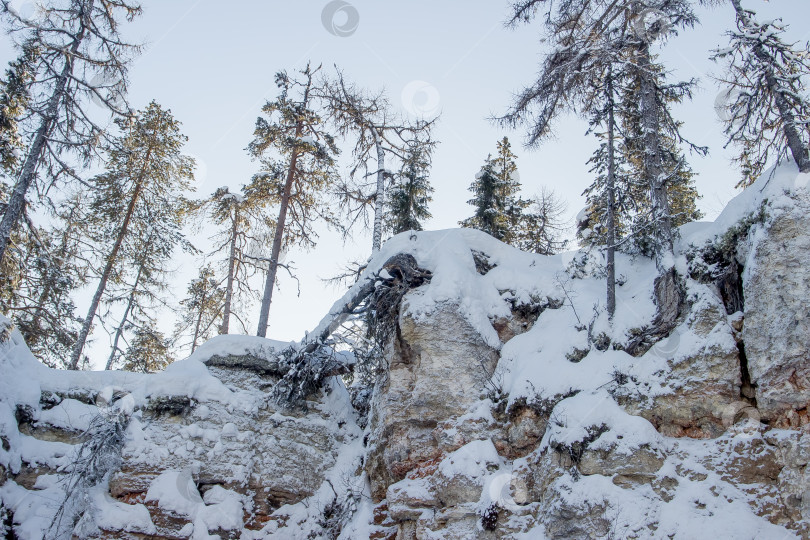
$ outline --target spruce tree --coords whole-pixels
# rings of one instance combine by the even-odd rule
[[[2,4],[2,14],[12,31],[20,38],[21,58],[26,59],[26,70],[30,77],[22,82],[28,97],[19,127],[22,138],[28,141],[16,178],[0,223],[0,264],[5,256],[11,236],[22,218],[28,192],[37,178],[44,182],[43,189],[67,177],[78,177],[66,158],[72,154],[85,166],[95,157],[99,141],[104,138],[105,130],[85,108],[89,99],[93,98],[115,116],[128,114],[128,110],[121,103],[126,91],[128,63],[138,48],[125,42],[120,35],[121,21],[131,20],[140,14],[141,7],[126,0],[110,2],[98,0],[66,0],[59,3],[40,5],[37,18],[28,19],[22,16],[6,0]],[[114,82],[97,85],[98,77]]]
[[[159,217],[169,220],[165,230],[170,236],[178,231],[173,223],[182,205],[182,193],[189,189],[193,176],[194,160],[181,153],[187,138],[180,132],[180,124],[169,112],[153,101],[131,120],[118,120],[122,134],[107,149],[107,170],[92,180],[95,187],[93,208],[103,223],[104,240],[107,244],[98,284],[71,355],[70,368],[77,369],[88,336],[109,281],[122,271],[122,252],[126,253],[126,242],[131,238],[133,227],[144,230],[161,225]],[[174,213],[169,208],[177,209]]]
[[[665,196],[669,227],[673,229],[703,216],[697,209],[698,194],[693,181],[694,173],[688,164],[680,147],[684,144],[690,151],[705,155],[708,149],[694,145],[681,135],[681,123],[673,118],[670,107],[690,98],[695,81],[666,84],[663,79],[665,71],[652,55],[642,77],[636,66],[630,69],[628,82],[624,87],[620,112],[623,134],[620,150],[628,166],[627,181],[631,184],[625,188],[633,200],[633,206],[625,217],[628,233],[632,238],[628,244],[644,255],[654,257],[660,252],[661,244],[660,212],[656,208],[649,185],[649,155],[647,151],[648,132],[643,120],[643,111],[635,105],[640,103],[644,79],[650,79],[655,92],[656,109],[660,117],[654,124],[657,153],[656,167]]]
[[[516,177],[517,168],[508,138],[504,137],[497,145],[496,157],[488,156],[484,164],[469,188],[475,197],[467,202],[475,208],[474,216],[460,222],[462,226],[482,230],[497,239],[509,243],[515,242],[514,229],[520,219],[525,203],[517,195],[520,189],[520,184]]]
[[[7,184],[8,178],[13,178],[19,165],[20,154],[24,151],[25,143],[20,127],[30,99],[29,85],[34,75],[33,61],[37,53],[36,48],[25,43],[21,48],[19,57],[10,63],[4,78],[0,83],[0,173],[3,177],[0,183],[0,211],[5,212],[12,194],[12,187]],[[36,227],[32,227],[25,208],[22,209],[24,225],[11,232],[10,241],[13,247],[4,259],[0,260],[0,305],[5,313],[12,317],[12,308],[17,316],[24,308],[24,294],[20,290],[28,274],[32,270],[29,266],[41,255],[42,247],[41,242],[37,242],[37,234]]]
[[[410,149],[399,172],[395,177],[394,183],[389,191],[387,220],[389,230],[396,234],[410,230],[419,231],[423,229],[422,222],[432,217],[428,209],[428,205],[432,199],[431,194],[434,190],[430,185],[428,178],[430,163],[428,157],[422,147],[417,146]]]
[[[783,38],[786,27],[780,20],[758,22],[753,11],[742,7],[740,0],[730,0],[736,15],[736,30],[728,32],[731,47],[715,52],[712,59],[725,61],[726,73],[718,79],[724,86],[724,131],[728,144],[736,145],[740,151],[736,159],[742,170],[743,176],[737,187],[748,186],[761,175],[769,159],[780,160],[789,154],[802,172],[810,172],[810,100],[807,96],[807,78],[810,73],[810,41],[799,46],[785,42]]]
[[[24,151],[24,143],[20,124],[30,102],[30,86],[35,76],[36,62],[39,51],[34,41],[26,41],[21,46],[18,58],[11,62],[4,78],[0,84],[0,166],[9,175],[13,175],[19,164],[20,156]]]
[[[616,216],[617,146],[618,119],[615,108],[616,96],[622,94],[629,85],[636,86],[636,99],[633,103],[636,131],[631,145],[639,150],[639,169],[646,188],[646,223],[652,240],[650,247],[660,273],[667,278],[661,297],[668,305],[658,305],[664,324],[670,324],[680,304],[680,294],[674,276],[674,223],[668,192],[669,183],[678,181],[680,166],[674,166],[671,156],[678,149],[668,148],[667,137],[681,145],[680,124],[673,119],[666,105],[667,100],[689,98],[693,81],[671,84],[664,81],[663,72],[655,63],[651,48],[653,41],[662,41],[682,28],[691,27],[698,21],[688,0],[621,0],[614,2],[587,0],[553,3],[542,0],[521,0],[513,4],[511,25],[532,21],[540,11],[552,52],[545,59],[537,79],[518,94],[511,109],[498,120],[510,127],[524,126],[528,128],[527,144],[534,147],[551,134],[553,122],[564,112],[574,112],[587,117],[598,117],[596,126],[607,136],[607,144],[596,159],[607,166],[602,168],[604,197],[600,196],[610,217],[603,213],[604,232],[607,236],[608,280],[608,311],[611,316],[615,305],[615,286],[613,282],[613,252],[616,246],[615,237]],[[706,150],[689,145],[700,153]],[[613,87],[608,91],[606,81]]]
[[[311,247],[315,245],[317,235],[313,227],[317,219],[339,228],[340,223],[329,201],[329,195],[336,182],[335,157],[339,152],[333,137],[324,127],[322,116],[315,106],[312,93],[316,86],[315,76],[320,68],[312,69],[308,64],[297,79],[284,72],[277,73],[276,82],[280,90],[279,98],[265,104],[262,111],[266,116],[257,119],[253,140],[248,147],[249,153],[261,163],[261,169],[245,189],[246,196],[262,201],[267,205],[278,206],[278,215],[267,270],[257,332],[260,337],[266,336],[273,291],[275,286],[281,250],[293,246]]]

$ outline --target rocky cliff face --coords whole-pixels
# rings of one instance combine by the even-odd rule
[[[600,305],[602,283],[598,256],[579,253],[549,258],[519,253],[475,231],[448,231],[393,238],[369,267],[395,253],[410,253],[434,277],[405,296],[385,351],[386,369],[375,387],[367,418],[359,417],[340,378],[334,377],[308,398],[306,412],[282,409],[267,397],[282,374],[272,360],[281,344],[246,338],[219,337],[190,358],[159,375],[56,373],[36,364],[14,331],[0,347],[0,364],[9,376],[0,383],[0,494],[3,532],[10,538],[382,538],[403,540],[437,538],[810,538],[810,430],[808,424],[810,345],[807,306],[810,293],[808,195],[794,173],[777,175],[767,186],[755,186],[714,224],[683,229],[678,268],[685,297],[675,329],[655,338],[653,294],[655,273],[652,263],[620,256],[619,271],[627,281],[618,291],[617,319],[609,323]],[[87,462],[88,435],[113,443],[92,448],[103,459]],[[84,482],[76,482],[76,471],[92,472]]]

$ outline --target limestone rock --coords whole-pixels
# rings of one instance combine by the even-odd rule
[[[661,452],[648,446],[640,446],[630,455],[617,452],[612,448],[607,450],[586,448],[583,452],[577,465],[579,471],[584,475],[599,474],[605,476],[621,475],[631,477],[654,476],[664,463],[664,457]]]
[[[649,361],[664,360],[668,370],[661,375],[661,383],[665,390],[659,391],[651,398],[646,398],[647,390],[633,387],[618,389],[616,398],[629,412],[640,415],[652,422],[663,435],[674,437],[711,438],[721,436],[732,421],[743,403],[740,393],[741,380],[739,351],[722,302],[705,288],[682,325],[676,328],[668,338],[652,347],[643,358]],[[684,355],[682,341],[690,340],[696,344],[687,349],[688,353]]]
[[[405,297],[399,320],[400,334],[391,351],[387,380],[376,393],[373,401],[372,442],[366,467],[372,487],[372,495],[377,500],[382,500],[389,485],[404,478],[407,472],[418,467],[422,463],[440,457],[442,452],[434,432],[439,423],[462,416],[479,398],[494,367],[498,354],[487,345],[454,304],[442,304],[428,316],[421,315],[418,321],[408,310],[409,295],[421,294],[416,289]]]
[[[745,303],[745,320],[743,338],[752,382],[756,388],[757,404],[763,418],[785,427],[796,427],[810,422],[805,410],[810,402],[810,312],[807,300],[810,296],[810,267],[807,263],[807,255],[810,251],[810,216],[797,210],[775,217],[759,241],[752,246],[743,276]],[[805,414],[787,418],[785,413],[802,409]]]

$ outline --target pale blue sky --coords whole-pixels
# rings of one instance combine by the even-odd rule
[[[225,184],[237,190],[257,169],[243,150],[251,139],[254,122],[264,101],[276,95],[274,72],[301,68],[308,59],[329,69],[336,62],[351,80],[371,88],[386,87],[393,104],[406,108],[439,106],[443,115],[436,129],[437,147],[431,178],[435,191],[429,229],[451,228],[470,214],[468,185],[497,140],[507,134],[512,141],[524,190],[529,196],[544,185],[554,189],[567,203],[571,217],[585,205],[580,194],[590,181],[585,163],[595,144],[585,134],[586,124],[572,117],[559,122],[556,139],[531,152],[521,148],[522,133],[509,133],[492,125],[486,118],[507,109],[511,94],[534,77],[543,50],[537,23],[512,30],[502,27],[508,15],[508,2],[499,0],[458,2],[354,0],[350,2],[360,19],[355,32],[343,38],[330,34],[321,21],[326,0],[286,1],[143,0],[144,16],[125,29],[129,39],[146,42],[147,48],[131,69],[131,102],[140,108],[153,98],[173,111],[189,137],[188,152],[200,161],[200,197]],[[733,195],[738,173],[730,167],[713,105],[718,89],[706,74],[716,68],[707,60],[709,50],[728,41],[720,34],[734,23],[730,5],[701,12],[702,25],[668,42],[661,55],[678,78],[701,77],[701,87],[694,101],[676,110],[688,136],[711,149],[709,158],[692,158],[703,210],[711,219]],[[271,310],[269,337],[296,340],[313,327],[342,292],[319,281],[338,272],[346,261],[366,258],[371,244],[367,234],[344,246],[337,235],[325,231],[318,246],[308,253],[292,252],[287,259],[298,267],[302,294],[298,299],[295,284],[283,276]],[[746,0],[743,5],[760,11],[763,17],[782,16],[791,26],[791,36],[797,40],[810,38],[810,3],[805,0]],[[179,299],[198,264],[192,259],[181,261],[175,296]],[[406,103],[402,103],[403,89],[420,88],[420,80],[432,85],[428,93],[405,91]],[[249,331],[253,334],[258,307],[252,310]],[[336,25],[346,24],[345,14],[337,13]],[[3,48],[4,60],[12,56],[7,44]],[[99,348],[103,350],[107,340],[99,335]]]

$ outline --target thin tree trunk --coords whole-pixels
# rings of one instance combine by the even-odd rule
[[[784,92],[780,87],[779,83],[773,73],[772,66],[775,61],[764,49],[760,43],[754,45],[754,53],[760,62],[764,64],[768,88],[773,95],[775,103],[782,121],[784,133],[793,158],[801,172],[810,172],[810,151],[803,141],[799,132],[796,127],[796,120]],[[738,19],[745,28],[749,27],[750,21],[747,13],[742,7],[739,0],[731,0]]]
[[[36,133],[17,180],[0,224],[0,262],[2,262],[9,244],[10,237],[22,214],[25,203],[25,197],[32,184],[49,136],[57,121],[59,106],[63,99],[68,81],[72,74],[75,58],[86,33],[87,22],[85,19],[91,12],[95,0],[90,0],[87,9],[83,15],[81,28],[66,55],[65,64],[57,79],[54,91],[48,101],[46,108],[46,113]]]
[[[111,353],[104,370],[111,370],[115,359],[118,348],[118,343],[123,333],[124,326],[127,320],[132,307],[134,303],[135,295],[142,275],[143,265],[140,265],[138,271],[132,290],[129,296],[128,302],[120,324],[117,329],[113,344]]]
[[[385,165],[384,161],[385,157],[379,134],[376,127],[372,125],[371,130],[376,149],[377,157],[377,182],[375,202],[375,211],[372,248],[372,253],[375,253],[381,249],[382,227],[382,221],[384,209],[385,181],[384,169]]]
[[[607,298],[606,300],[608,316],[612,320],[615,313],[616,304],[615,289],[615,173],[614,133],[615,127],[612,73],[609,69],[607,77],[608,127],[608,146],[607,150],[608,156],[607,194],[608,198],[607,203],[606,273]]]
[[[76,370],[94,318],[119,251],[127,232],[137,201],[142,189],[143,182],[149,162],[151,158],[152,148],[151,145],[147,151],[144,163],[135,187],[119,232],[107,261],[97,288],[72,353],[69,369]]]
[[[194,335],[191,348],[191,353],[193,354],[197,346],[197,341],[199,337],[201,324],[203,313],[205,306],[205,302],[206,298],[204,292],[203,295],[195,325]]]
[[[638,50],[638,67],[640,78],[640,110],[643,146],[643,168],[649,182],[653,224],[656,241],[656,265],[661,273],[669,271],[674,263],[674,241],[671,216],[661,159],[659,128],[660,114],[648,42],[642,42]]]
[[[297,145],[291,153],[290,162],[280,205],[279,215],[276,228],[261,306],[259,322],[256,336],[266,337],[269,318],[269,311],[272,299],[273,290],[277,273],[278,261],[280,254],[289,202],[292,186],[297,168],[297,162],[299,154]],[[304,92],[301,108],[306,109],[308,102],[312,79],[311,73]],[[296,121],[295,139],[299,141],[303,133],[303,125],[300,119]]]
[[[277,273],[277,268],[282,242],[286,217],[292,186],[297,165],[298,151],[294,149],[291,156],[290,163],[280,205],[279,213],[264,290],[261,306],[259,322],[257,332],[257,336],[262,337],[266,337],[269,317],[269,312],[275,282]],[[300,123],[297,129],[297,137],[300,137]]]
[[[228,272],[223,311],[223,318],[220,329],[220,334],[229,334],[229,323],[233,293],[234,276],[235,272],[236,245],[238,234],[239,210],[239,203],[234,201],[234,217],[232,223],[232,233],[228,265]],[[195,341],[192,347],[192,353],[196,342],[196,336]]]

